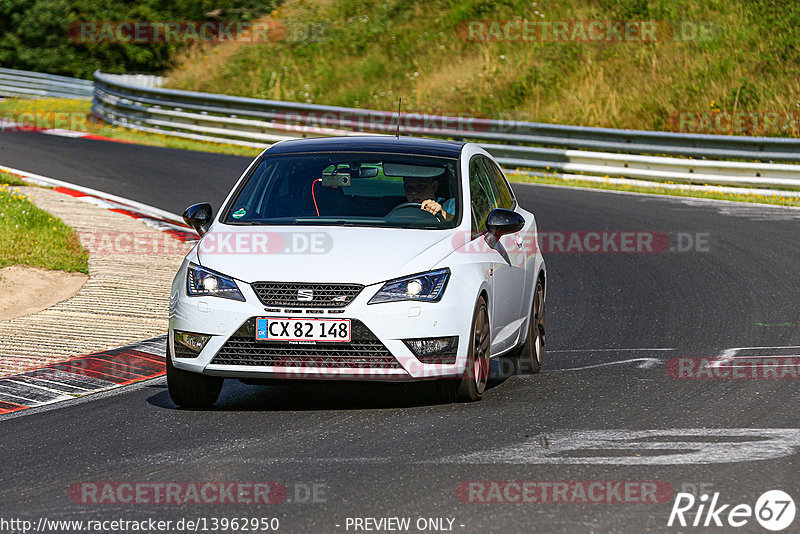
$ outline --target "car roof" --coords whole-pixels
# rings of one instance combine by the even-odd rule
[[[384,135],[358,136],[309,138],[282,141],[274,145],[266,151],[265,155],[270,155],[316,152],[373,152],[432,156],[458,158],[465,143],[461,142],[433,139],[409,137],[399,137]]]

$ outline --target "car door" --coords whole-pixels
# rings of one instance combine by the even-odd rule
[[[525,220],[525,225],[521,231],[504,236],[501,240],[508,254],[509,264],[509,282],[513,288],[513,293],[519,300],[519,309],[517,313],[518,327],[521,327],[530,311],[530,305],[532,295],[533,281],[536,273],[532,272],[531,263],[531,244],[535,242],[535,237],[533,236],[534,220],[531,215],[521,210],[504,174],[497,163],[487,158],[482,158],[493,180],[499,195],[500,207],[520,213]]]
[[[521,296],[525,281],[524,264],[520,269],[519,249],[514,235],[506,235],[496,242],[488,241],[482,248],[491,263],[491,273],[490,282],[492,289],[492,301],[490,305],[492,328],[492,353],[504,351],[516,343],[520,325]],[[470,194],[473,218],[473,235],[485,234],[487,217],[493,209],[504,207],[503,197],[497,187],[494,176],[489,170],[491,163],[482,156],[475,156],[470,162]]]

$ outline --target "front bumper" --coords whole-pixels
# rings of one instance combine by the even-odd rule
[[[328,379],[339,380],[345,379],[375,381],[409,381],[460,376],[465,369],[475,294],[453,275],[442,299],[435,303],[407,301],[367,305],[368,300],[382,287],[382,283],[367,286],[345,307],[332,312],[328,309],[293,307],[267,310],[248,283],[237,282],[246,302],[213,297],[187,297],[185,289],[186,261],[173,282],[170,305],[169,342],[173,348],[175,330],[212,335],[196,358],[172,358],[175,367],[189,371],[211,375],[236,378]],[[325,359],[296,357],[297,350],[269,351],[247,336],[249,326],[256,317],[352,319],[355,342],[357,338],[356,325],[360,324],[379,344],[364,346],[385,347],[389,360],[384,355],[367,363],[352,364],[348,359],[336,363],[335,353]],[[406,339],[457,336],[459,340],[455,361],[451,364],[422,363],[402,340]],[[259,356],[244,363],[230,364],[236,360],[230,357],[232,345],[236,347],[237,353]],[[308,345],[292,345],[301,348]]]

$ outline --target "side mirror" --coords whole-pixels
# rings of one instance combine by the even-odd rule
[[[489,233],[495,236],[495,238],[499,238],[504,235],[514,233],[519,231],[525,226],[525,219],[517,212],[500,208],[491,211],[487,217],[486,223],[486,227]]]
[[[211,205],[207,203],[199,203],[188,207],[183,214],[183,218],[186,223],[197,231],[201,236],[207,232],[213,221],[213,209]]]

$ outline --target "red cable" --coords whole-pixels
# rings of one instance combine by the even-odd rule
[[[316,200],[315,195],[314,187],[317,182],[322,182],[321,178],[312,182],[311,192],[312,194],[312,198],[318,218],[320,214],[317,204]]]

